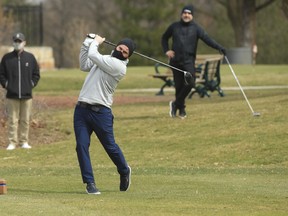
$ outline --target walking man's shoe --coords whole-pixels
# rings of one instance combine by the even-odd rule
[[[181,108],[180,110],[179,108],[179,117],[182,119],[186,118],[187,115],[186,114],[185,108]]]
[[[86,190],[87,194],[92,194],[96,195],[101,194],[100,192],[96,187],[95,183],[87,183]]]
[[[120,191],[127,191],[129,189],[131,182],[131,170],[130,166],[128,166],[129,170],[129,173],[127,175],[123,176],[120,175]]]
[[[175,117],[176,117],[177,108],[176,107],[175,102],[171,101],[169,103],[170,109],[170,113],[169,111],[170,117],[174,118]]]

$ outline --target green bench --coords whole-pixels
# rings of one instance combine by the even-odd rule
[[[196,59],[196,75],[195,88],[192,89],[188,97],[188,98],[192,98],[193,94],[198,93],[200,97],[206,97],[204,96],[210,97],[209,90],[210,92],[217,91],[219,96],[223,97],[224,93],[220,86],[221,83],[220,68],[223,58],[223,56],[219,55],[198,55]],[[172,70],[168,67],[158,63],[155,66],[155,74],[152,75],[153,78],[161,79],[164,83],[160,88],[159,92],[156,93],[156,95],[164,95],[164,87],[174,87],[174,84]],[[166,70],[163,72],[163,68]]]

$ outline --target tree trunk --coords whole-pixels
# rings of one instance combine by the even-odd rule
[[[282,0],[282,9],[286,17],[287,19],[288,17],[288,0]]]
[[[228,16],[233,28],[235,35],[235,43],[237,47],[252,47],[256,40],[255,37],[255,30],[254,32],[255,26],[256,4],[256,0],[228,0],[226,1],[227,5],[227,10]]]

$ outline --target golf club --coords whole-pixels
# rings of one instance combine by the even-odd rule
[[[225,59],[228,64],[231,71],[240,89],[249,107],[251,111],[253,116],[260,116],[260,113],[259,112],[255,112],[250,104],[246,95],[235,73],[227,57],[227,56],[224,55]]]
[[[188,85],[192,84],[194,81],[193,77],[192,77],[191,73],[188,72],[175,67],[165,63],[158,60],[145,55],[135,51],[133,53],[140,56],[150,60],[158,63],[170,68],[178,71],[184,73],[184,76],[185,84]],[[103,42],[112,46],[116,47],[117,45],[113,43],[106,40]]]

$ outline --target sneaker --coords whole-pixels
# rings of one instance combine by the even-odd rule
[[[26,149],[31,149],[32,147],[27,143],[23,143],[25,144],[21,145],[21,148]]]
[[[185,108],[181,108],[179,111],[179,116],[182,120],[183,119],[187,117],[186,113]]]
[[[128,166],[129,170],[129,173],[128,174],[124,176],[120,176],[120,191],[127,191],[129,189],[131,182],[131,170],[130,166]]]
[[[170,109],[169,113],[171,115],[169,116],[173,118],[177,116],[176,115],[177,109],[175,103],[172,101],[169,102]]]
[[[7,148],[5,149],[8,150],[13,150],[17,147],[13,144],[9,144]]]
[[[87,194],[92,194],[97,195],[102,193],[96,188],[96,187],[95,183],[87,183],[86,190]]]

